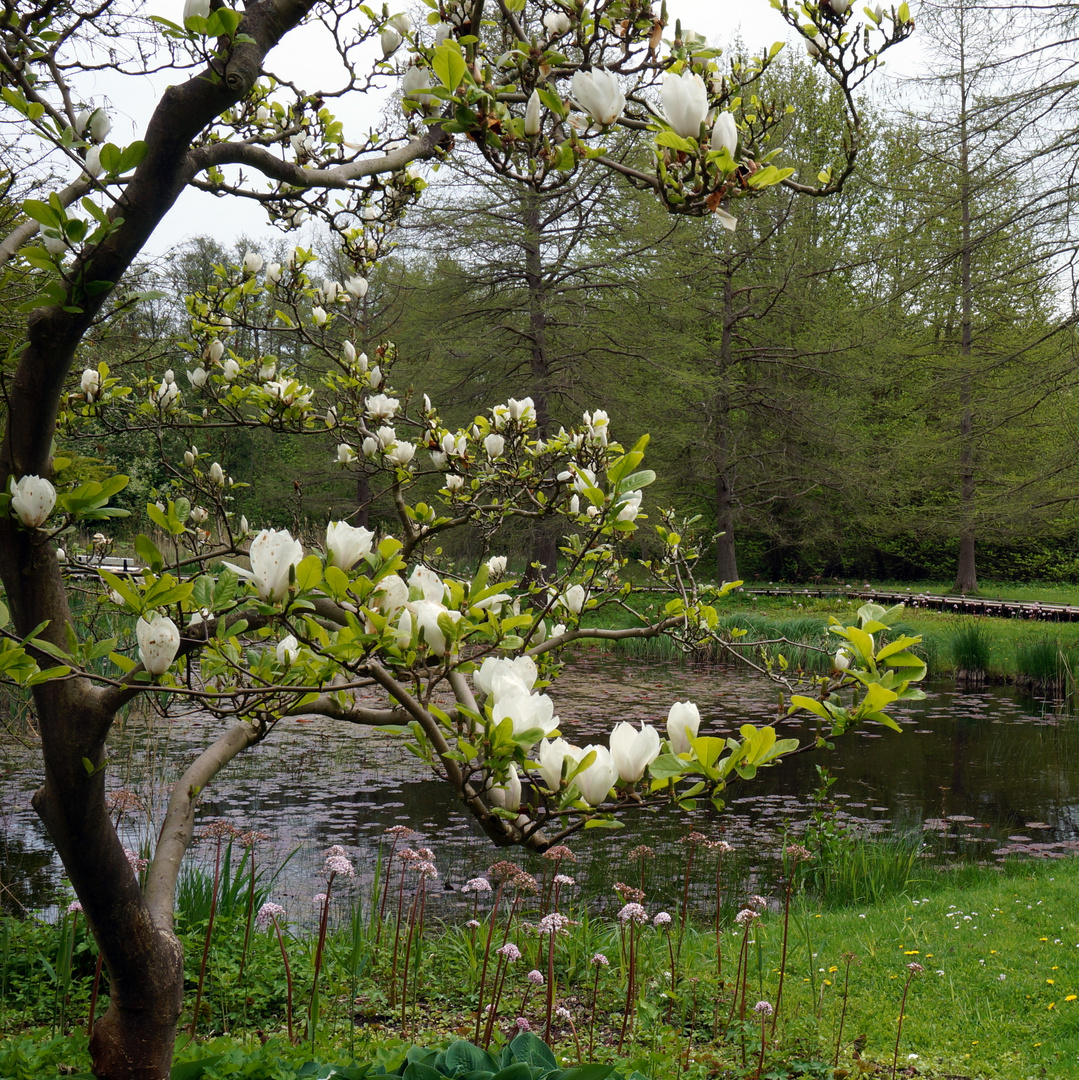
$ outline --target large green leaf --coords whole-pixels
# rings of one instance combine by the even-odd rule
[[[435,50],[431,63],[432,68],[444,87],[451,92],[455,91],[460,84],[466,70],[465,60],[456,44],[443,44]]]

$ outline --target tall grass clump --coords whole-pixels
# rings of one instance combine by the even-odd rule
[[[1037,691],[1063,696],[1071,692],[1073,684],[1074,657],[1073,650],[1066,650],[1058,640],[1043,638],[1018,643],[1015,652],[1016,678],[1019,683]]]
[[[955,629],[949,637],[949,647],[955,670],[956,680],[971,684],[977,684],[984,681],[989,668],[990,648],[991,642],[989,633],[981,623],[971,620]]]
[[[732,644],[758,662],[778,664],[781,655],[789,671],[828,672],[832,667],[836,641],[828,634],[826,621],[818,616],[795,616],[779,618],[753,613],[732,613],[720,617],[718,626]]]
[[[929,879],[921,855],[923,842],[919,833],[906,836],[880,838],[848,837],[840,843],[828,844],[817,850],[815,859],[798,864],[801,877],[807,889],[825,907],[831,909],[881,902],[925,888]]]

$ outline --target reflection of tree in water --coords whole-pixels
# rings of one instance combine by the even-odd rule
[[[44,847],[30,846],[7,831],[0,841],[0,912],[22,916],[29,910],[40,910],[58,902],[61,895],[61,873],[51,850]]]

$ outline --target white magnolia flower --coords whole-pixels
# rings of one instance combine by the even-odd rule
[[[101,146],[95,145],[89,148],[86,153],[84,163],[84,170],[90,177],[97,178],[103,174],[104,168],[101,162]]]
[[[136,631],[140,659],[146,671],[153,675],[159,675],[167,671],[177,654],[180,642],[180,633],[174,622],[169,618],[155,614],[150,622],[141,617],[137,622]]]
[[[278,643],[276,647],[275,653],[278,663],[284,666],[290,666],[298,659],[300,652],[299,643],[294,635],[289,634]]]
[[[282,600],[288,594],[290,573],[303,558],[303,550],[301,544],[291,536],[288,530],[267,530],[263,529],[252,541],[249,554],[253,582],[260,597],[265,601]]]
[[[505,447],[505,440],[500,434],[492,433],[485,437],[484,442],[485,450],[489,459],[493,460],[499,457],[503,454]]]
[[[464,488],[465,478],[458,474],[450,474],[446,476],[445,487],[452,493],[460,492]],[[432,454],[432,458],[435,456]]]
[[[640,780],[645,770],[660,754],[661,744],[659,733],[652,726],[642,723],[639,731],[630,724],[623,721],[614,727],[609,738],[610,749],[620,780],[629,783]]]
[[[273,379],[276,373],[276,363],[271,360],[264,360],[259,368],[258,377],[261,382],[267,382]]]
[[[640,512],[640,507],[643,496],[642,490],[635,490],[629,495],[625,504],[620,510],[617,516],[617,520],[622,521],[634,521]]]
[[[523,423],[530,423],[535,422],[536,415],[534,403],[532,397],[527,397],[521,400],[510,398],[507,404],[510,419],[519,421]]]
[[[493,556],[488,559],[486,564],[490,578],[497,580],[501,578],[505,575],[507,568],[507,556],[503,555],[499,556]]]
[[[402,96],[416,102],[423,102],[428,100],[433,96],[427,92],[431,86],[429,70],[415,63],[407,69],[401,81]]]
[[[496,699],[501,695],[517,688],[529,694],[538,677],[538,669],[533,659],[527,655],[513,658],[487,656],[473,676],[473,684],[477,690]]]
[[[583,415],[583,420],[591,440],[598,445],[607,446],[609,427],[609,414],[604,410],[598,409],[591,413],[586,411]]]
[[[283,274],[283,269],[280,263],[276,262],[271,262],[266,269],[265,282],[267,287],[271,288],[275,286],[281,281]]]
[[[560,789],[564,761],[568,758],[572,763],[566,771],[570,771],[583,756],[585,752],[559,737],[553,740],[544,740],[540,743],[537,764],[539,773],[549,790],[556,792]]]
[[[210,344],[207,351],[207,357],[211,364],[215,364],[220,363],[225,351],[225,345],[218,339],[214,339]]]
[[[600,745],[591,744],[582,749],[582,758],[594,750],[596,756],[594,762],[576,776],[573,782],[585,802],[592,806],[600,805],[607,797],[618,776],[618,772],[609,749]]]
[[[565,12],[557,11],[550,11],[543,16],[543,24],[548,33],[552,38],[560,36],[568,31],[571,27],[571,21],[569,17]]]
[[[439,617],[445,615],[453,622],[457,622],[461,617],[461,612],[450,611],[440,603],[425,599],[412,602],[409,606],[419,634],[434,654],[441,656],[446,654],[448,645],[444,631],[438,624]]]
[[[231,357],[224,362],[222,374],[227,382],[233,381],[240,375],[240,365],[236,360]]]
[[[152,396],[156,402],[163,411],[169,410],[176,402],[181,394],[178,385],[173,381],[163,379],[154,392]]]
[[[731,157],[735,158],[738,144],[739,134],[735,118],[730,112],[724,111],[717,116],[712,128],[711,137],[711,146],[713,150],[718,151],[726,149]]]
[[[189,519],[197,526],[201,525],[209,518],[209,513],[204,507],[198,506],[193,506],[189,513]]]
[[[587,72],[579,70],[574,75],[572,81],[572,91],[579,105],[599,124],[606,125],[614,123],[620,116],[625,106],[626,100],[621,90],[615,74],[602,68],[594,68]]]
[[[386,456],[389,461],[397,467],[404,468],[411,462],[416,452],[416,445],[407,441],[402,440],[397,442],[391,450],[387,452]]]
[[[368,290],[368,282],[364,277],[357,275],[349,277],[345,280],[344,285],[345,290],[355,299],[362,299],[366,294]],[[355,351],[353,346],[353,361],[355,358]]]
[[[404,13],[399,13],[390,17],[387,21],[387,25],[398,31],[402,35],[410,33],[412,29],[412,25],[410,17]]]
[[[542,103],[537,90],[533,89],[527,103],[525,114],[525,134],[530,137],[537,135],[542,130]]]
[[[403,608],[408,600],[408,587],[404,580],[397,574],[388,574],[376,584],[372,594],[373,605],[384,615],[391,617]]]
[[[853,0],[828,0],[828,5],[834,13],[841,16],[847,13],[852,6]]]
[[[328,318],[327,312],[320,306],[317,305],[312,308],[312,321],[316,327],[322,327],[326,325]]]
[[[445,594],[445,586],[438,574],[427,566],[417,565],[409,578],[408,585],[412,588],[419,590],[425,600],[441,604]]]
[[[395,29],[388,25],[382,31],[380,37],[380,43],[382,51],[382,59],[386,60],[394,54],[400,46],[402,42],[402,35]]]
[[[210,0],[185,0],[183,19],[185,24],[191,17],[208,18],[210,11]]]
[[[196,388],[202,388],[206,383],[208,379],[208,373],[203,367],[199,366],[192,371],[187,372],[188,379],[192,386]]]
[[[317,292],[327,306],[331,306],[335,304],[339,298],[344,294],[344,286],[333,280],[329,279],[324,279]]]
[[[698,138],[708,111],[707,91],[702,77],[687,68],[680,76],[666,72],[662,86],[662,98],[667,121],[677,134],[685,138]]]
[[[411,645],[412,641],[413,625],[411,613],[406,607],[402,611],[396,627],[394,636],[396,645],[402,649],[406,649]]]
[[[510,762],[508,772],[508,777],[505,784],[496,784],[492,783],[488,790],[490,800],[493,805],[515,813],[520,808],[522,789],[520,779],[515,764]]]
[[[700,714],[697,705],[687,700],[685,703],[675,702],[669,710],[666,727],[668,737],[672,750],[675,754],[687,753],[691,749],[690,741],[697,736],[700,723]]]
[[[587,598],[587,594],[583,585],[579,584],[571,585],[561,597],[561,601],[568,610],[575,614],[580,614],[584,607]]]
[[[94,142],[103,143],[111,130],[111,121],[104,109],[98,108],[89,116],[88,130],[90,137]]]
[[[242,265],[245,273],[253,275],[257,274],[262,270],[264,263],[263,257],[256,252],[246,251],[244,256]]]
[[[326,547],[329,557],[328,562],[346,571],[350,570],[357,561],[371,552],[374,533],[366,528],[354,526],[342,521],[328,523],[326,531]]]
[[[209,477],[212,483],[219,487],[224,487],[226,478],[224,471],[218,462],[212,462],[209,472]]]
[[[83,371],[80,383],[82,391],[88,403],[92,403],[99,394],[101,385],[101,380],[99,370],[92,368],[88,368]]]
[[[10,480],[11,507],[24,526],[33,529],[40,527],[48,518],[56,504],[56,491],[51,482],[36,475],[28,475],[21,478],[16,482],[12,476]]]
[[[508,682],[501,685],[492,708],[492,723],[497,725],[507,718],[511,719],[513,734],[518,736],[528,731],[539,730],[542,736],[548,736],[558,728],[559,718],[554,712],[553,700],[547,694],[533,694],[523,688]]]
[[[389,397],[381,393],[368,398],[366,404],[367,411],[374,421],[391,420],[394,416],[400,404],[399,399]]]
[[[337,457],[336,459],[339,464],[346,465],[352,463],[356,458],[355,451],[346,443],[340,443],[337,447]]]

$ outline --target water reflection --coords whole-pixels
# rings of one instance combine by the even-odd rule
[[[869,832],[921,829],[952,853],[985,857],[1019,849],[1054,855],[1079,847],[1079,725],[999,686],[959,694],[949,684],[930,687],[928,699],[897,712],[902,736],[875,727],[841,740],[835,752],[801,754],[731,790],[728,811],[718,816],[709,805],[690,813],[638,813],[619,834],[593,829],[572,843],[598,877],[629,875],[623,853],[642,841],[658,849],[658,875],[676,881],[681,858],[678,842],[690,829],[724,837],[754,858],[767,857],[807,817],[820,763],[840,777],[833,793],[843,818]],[[457,806],[446,786],[427,779],[423,766],[391,736],[317,720],[283,722],[269,740],[241,757],[204,795],[200,819],[222,819],[270,834],[258,853],[260,865],[280,862],[299,847],[273,891],[296,914],[307,911],[311,896],[320,890],[321,852],[341,843],[357,856],[360,892],[371,878],[381,838],[388,827],[402,823],[420,832],[435,849],[447,892],[493,861],[494,850]],[[779,715],[776,690],[739,670],[662,666],[586,653],[575,658],[554,690],[565,737],[579,744],[603,738],[617,720],[662,722],[672,701],[694,699],[705,719],[701,734],[731,734],[744,722],[777,722],[782,734],[812,740],[813,725]],[[110,747],[110,790],[130,790],[137,798],[118,811],[125,842],[132,847],[151,846],[166,799],[166,782],[219,732],[217,721],[198,717],[167,725],[130,721],[116,732]],[[0,846],[0,900],[6,908],[45,908],[62,898],[60,871],[28,800],[40,778],[40,761],[17,745],[0,747],[4,783],[0,797],[4,838]],[[212,844],[206,852],[193,857],[212,860]]]

